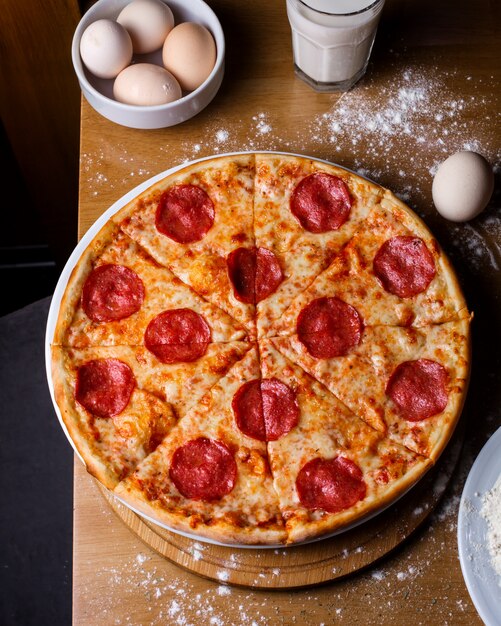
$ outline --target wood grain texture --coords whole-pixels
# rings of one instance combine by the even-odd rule
[[[501,4],[492,2],[387,0],[367,76],[349,94],[317,94],[293,75],[289,27],[284,2],[209,0],[222,23],[227,39],[227,68],[222,87],[212,103],[196,117],[176,127],[152,131],[130,130],[107,121],[82,100],[81,121],[79,232],[81,236],[102,212],[136,185],[158,173],[187,160],[233,150],[283,150],[324,158],[350,168],[361,169],[381,184],[397,192],[422,216],[454,261],[475,317],[473,325],[474,364],[465,413],[467,432],[458,470],[453,473],[444,498],[416,531],[387,556],[344,579],[304,590],[245,589],[223,586],[232,576],[226,568],[215,568],[217,582],[186,571],[187,555],[180,568],[151,548],[119,520],[77,458],[75,466],[74,569],[74,624],[206,624],[211,625],[356,624],[481,624],[464,584],[458,560],[456,533],[458,502],[467,472],[481,447],[498,422],[501,399],[501,358],[491,346],[501,343],[501,303],[492,284],[501,286],[501,256],[496,241],[497,200],[475,224],[463,228],[446,222],[435,212],[431,199],[431,173],[438,162],[468,143],[496,158],[501,140],[498,124],[501,36],[496,26],[501,21]],[[410,134],[368,131],[361,113],[388,115],[407,97],[417,97]],[[290,550],[277,550],[276,577],[290,565]],[[346,556],[356,565],[365,559],[364,548],[354,542]],[[190,554],[196,562],[205,560],[206,544],[194,542]],[[420,502],[414,501],[411,519],[426,514]],[[396,509],[390,509],[388,527],[401,521]],[[227,558],[238,571],[240,554],[232,551]],[[343,121],[343,133],[335,134],[332,124]],[[438,477],[437,485],[445,485],[449,473]],[[450,118],[452,103],[462,107]]]

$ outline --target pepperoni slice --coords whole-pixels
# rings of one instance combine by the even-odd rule
[[[238,390],[233,397],[232,406],[238,428],[246,435],[260,441],[266,441],[266,432],[263,411],[263,404],[261,390],[260,380],[256,379],[243,384]]]
[[[330,358],[344,355],[353,347],[359,344],[362,336],[364,325],[361,317],[356,309],[339,298],[333,297],[324,297],[314,300],[301,310],[297,322],[297,329],[298,337],[310,354],[316,358]]]
[[[145,294],[143,282],[135,272],[126,266],[109,264],[96,267],[90,274],[84,284],[82,295],[82,306],[87,316],[95,322],[107,322],[119,320],[126,318],[137,312],[141,308]]]
[[[444,411],[448,402],[448,393],[447,389],[448,373],[442,365],[435,361],[427,359],[402,362],[393,372],[386,387],[386,393],[394,402],[401,417],[409,421],[414,422],[429,418]]]
[[[373,268],[375,274],[381,282],[385,290],[402,298],[412,297],[426,290],[436,274],[435,262],[431,253],[421,238],[410,236],[396,236],[384,242],[374,257]]]
[[[233,291],[236,298],[240,301],[249,304],[255,304],[256,259],[256,255],[255,248],[247,248],[241,247],[232,251],[227,258],[227,264],[228,274],[233,287]]]
[[[262,301],[276,291],[284,278],[282,270],[278,260],[273,252],[263,247],[258,247],[256,255],[255,295],[255,303]]]
[[[277,378],[253,380],[242,385],[236,393],[233,399],[232,406],[238,428],[248,436],[261,441],[274,441],[286,434],[298,424],[300,412],[295,393],[291,388]]]
[[[318,457],[306,463],[299,472],[296,481],[296,488],[300,501],[307,509],[314,510],[320,509],[330,513],[335,513],[350,507],[365,498],[367,489],[362,472],[356,463],[342,456],[338,456],[331,459],[326,459]]]
[[[261,380],[262,406],[267,440],[272,441],[276,440],[286,434],[298,424],[300,412],[295,392],[286,384],[276,378],[270,378]]]
[[[144,340],[146,348],[152,353],[163,363],[192,362],[204,355],[211,340],[211,329],[203,316],[190,309],[183,308],[165,311],[151,320],[145,332]]]
[[[303,228],[314,233],[322,233],[339,229],[347,220],[350,214],[352,202],[349,190],[346,184],[341,178],[322,172],[316,172],[301,180],[292,193],[290,203],[290,210],[299,221]]]
[[[276,291],[284,277],[279,263],[274,253],[266,248],[249,248],[241,247],[232,251],[228,256],[227,260],[228,274],[233,286],[234,295],[240,302],[255,304],[263,300]]]
[[[102,418],[112,417],[119,414],[126,408],[136,384],[134,375],[130,367],[125,363],[117,359],[110,358],[108,359],[98,359],[87,362],[80,366],[77,371],[75,397],[80,404],[91,413]]]
[[[169,472],[169,476],[179,492],[186,498],[206,501],[217,500],[231,492],[234,487],[237,477],[237,466],[233,454],[223,442],[202,437],[191,440],[176,450],[173,455]]]
[[[185,244],[200,241],[207,233],[214,223],[215,213],[213,202],[205,191],[197,186],[188,184],[172,186],[162,194],[156,212],[156,228],[162,234],[179,243]]]

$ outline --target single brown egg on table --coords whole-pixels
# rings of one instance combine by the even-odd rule
[[[184,22],[173,28],[167,36],[163,46],[162,55],[164,67],[176,77],[183,90],[188,91],[193,91],[205,81],[213,70],[216,60],[216,46],[212,35],[206,27],[193,22]]]

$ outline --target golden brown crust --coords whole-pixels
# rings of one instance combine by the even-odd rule
[[[361,501],[354,507],[341,512],[333,516],[329,516],[322,520],[306,522],[299,521],[290,525],[287,543],[296,543],[320,537],[334,532],[355,522],[362,522],[364,518],[381,510],[405,494],[433,465],[430,459],[423,458],[416,464],[403,476],[398,480],[392,483],[377,500],[367,498]]]
[[[458,326],[461,333],[462,339],[457,347],[458,353],[458,357],[456,363],[456,379],[461,387],[452,395],[452,400],[448,408],[453,418],[446,429],[443,429],[430,452],[429,457],[433,463],[437,462],[443,451],[450,440],[460,418],[466,398],[470,380],[471,370],[472,351],[471,340],[471,330],[470,325],[473,315],[470,315],[466,318],[462,317],[458,321]],[[460,310],[462,316],[467,309]]]
[[[60,411],[61,417],[73,444],[86,465],[87,471],[101,482],[106,488],[113,489],[119,482],[116,474],[107,463],[97,456],[91,445],[92,439],[89,433],[85,434],[81,424],[76,417],[74,394],[67,372],[68,365],[65,361],[65,351],[59,346],[52,346],[52,379],[56,401]]]
[[[118,227],[110,221],[105,224],[85,249],[73,268],[63,295],[61,301],[53,339],[53,345],[64,345],[67,332],[80,302],[82,288],[85,281],[91,271],[96,260],[119,232]]]
[[[279,526],[272,527],[248,526],[240,527],[229,523],[223,519],[214,520],[211,524],[205,523],[194,515],[185,516],[182,510],[177,511],[164,509],[157,501],[149,501],[142,490],[138,489],[131,481],[124,481],[116,486],[114,492],[117,497],[128,504],[137,511],[173,529],[222,543],[231,544],[254,545],[284,544],[286,540],[286,533],[284,528]]]
[[[412,231],[418,234],[419,232],[424,239],[432,239],[434,249],[439,253],[439,262],[440,268],[446,278],[448,291],[451,295],[455,303],[455,309],[458,313],[458,318],[469,317],[466,301],[460,284],[457,276],[449,259],[423,220],[404,203],[389,190],[385,190],[384,201],[388,202],[394,209],[398,211],[402,222]]]
[[[123,346],[77,350],[60,346],[52,346],[52,374],[55,397],[65,426],[88,471],[109,488],[113,488],[119,481],[132,472],[141,461],[153,451],[176,423],[176,417],[172,407],[162,399],[142,389],[134,388],[126,408],[118,415],[112,417],[104,418],[93,415],[77,402],[75,395],[76,380],[78,367],[88,360],[106,358],[119,359],[125,363],[134,358],[134,349]]]
[[[225,544],[260,545],[297,543],[318,538],[361,520],[385,507],[399,497],[418,481],[439,458],[454,431],[465,400],[470,375],[471,359],[470,314],[457,276],[449,260],[424,222],[404,203],[388,190],[343,168],[304,157],[256,152],[210,158],[187,166],[153,184],[114,214],[87,246],[73,268],[60,304],[52,345],[52,380],[56,402],[69,437],[85,463],[89,472],[133,509],[173,529]],[[297,515],[281,510],[288,522],[265,525],[241,526],[221,517],[206,523],[195,515],[182,510],[168,509],[157,500],[149,500],[144,490],[128,476],[134,464],[124,469],[119,460],[114,466],[108,458],[97,452],[94,438],[74,400],[74,384],[69,373],[76,366],[66,349],[68,333],[79,305],[83,284],[105,249],[116,240],[118,233],[128,232],[121,226],[134,216],[141,204],[159,196],[165,188],[179,180],[202,175],[209,168],[218,168],[222,171],[232,167],[241,168],[252,166],[260,162],[276,161],[283,175],[293,175],[294,168],[306,172],[321,170],[341,177],[355,193],[357,218],[362,224],[370,210],[363,204],[377,205],[393,215],[404,227],[424,239],[433,250],[439,273],[445,278],[445,290],[452,299],[459,329],[455,380],[460,380],[447,409],[450,419],[443,423],[426,458],[418,455],[405,471],[377,493],[369,491],[367,497],[351,508],[334,515],[307,515],[298,507]],[[301,241],[296,224],[289,222],[290,228],[283,240],[277,243],[277,255],[306,250],[318,265],[317,274],[325,268],[325,262],[348,242],[337,235],[323,237],[321,246],[310,233]],[[291,280],[283,298],[291,298],[305,289],[310,277],[304,266]],[[281,316],[286,307],[277,298],[276,311],[257,312],[262,321],[261,336],[266,334],[273,321]],[[273,238],[277,239],[265,225],[262,234],[263,245],[273,245]],[[216,303],[230,314],[239,313],[237,302],[224,306]],[[238,320],[245,325],[249,337],[252,341],[255,335],[246,317]],[[216,256],[220,263],[214,271],[221,272],[225,264],[221,247]],[[257,246],[261,243],[255,230],[254,235]],[[253,245],[248,238],[239,243]],[[420,331],[427,333],[426,322]],[[428,328],[435,328],[439,324],[434,322]],[[198,292],[208,300],[207,294]]]
[[[220,170],[224,170],[229,165],[235,163],[243,165],[250,165],[249,159],[254,163],[254,155],[244,154],[233,156],[223,156],[210,158],[184,167],[169,175],[153,184],[142,192],[139,196],[133,199],[118,211],[111,217],[114,223],[119,224],[132,215],[137,209],[137,204],[145,199],[161,193],[181,176],[185,178],[203,171],[209,167],[217,166]]]

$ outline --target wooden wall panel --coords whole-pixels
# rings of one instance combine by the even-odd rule
[[[71,61],[71,40],[80,16],[80,8],[77,0],[22,0],[3,0],[0,15],[0,116],[32,200],[46,230],[46,237],[60,266],[64,262],[77,240],[77,221],[80,91]]]

